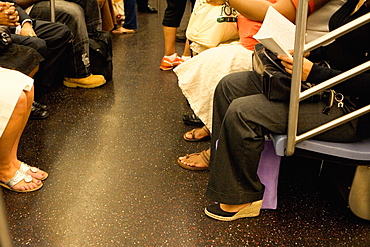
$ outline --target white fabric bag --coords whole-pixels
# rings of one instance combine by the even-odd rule
[[[209,48],[216,47],[221,43],[230,40],[234,40],[239,38],[237,26],[237,12],[229,6],[225,5],[212,5],[207,3],[206,0],[197,0],[196,2],[187,27],[186,36],[190,41],[198,43]]]

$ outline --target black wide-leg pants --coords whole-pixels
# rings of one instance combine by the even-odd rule
[[[213,123],[211,149],[210,178],[206,194],[213,200],[227,204],[243,204],[263,199],[264,188],[258,177],[257,172],[260,156],[264,146],[264,136],[269,133],[287,134],[288,103],[268,101],[259,88],[260,78],[252,71],[232,73],[222,78],[215,91],[213,108]],[[324,102],[313,103],[304,101],[300,105],[298,133],[304,132],[343,115],[342,109],[334,106],[329,116],[321,113],[325,106]],[[339,142],[349,142],[356,141],[356,120],[355,120],[318,135],[315,139]]]

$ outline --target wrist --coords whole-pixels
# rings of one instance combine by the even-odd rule
[[[32,26],[32,20],[30,19],[25,19],[21,24],[22,27],[28,23],[28,24]]]

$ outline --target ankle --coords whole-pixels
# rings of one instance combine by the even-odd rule
[[[251,203],[241,204],[236,205],[232,205],[220,203],[220,207],[223,211],[228,212],[237,212],[246,207],[250,205],[251,205]]]
[[[184,56],[184,54],[181,58],[185,61],[189,60],[190,58],[191,60],[191,56]]]
[[[175,60],[177,56],[177,53],[175,53],[171,55],[165,55],[164,57],[170,60],[171,61]]]

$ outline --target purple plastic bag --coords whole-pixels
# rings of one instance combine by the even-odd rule
[[[279,171],[280,166],[281,156],[277,156],[275,152],[274,146],[272,140],[266,140],[265,143],[264,150],[262,151],[259,166],[257,173],[260,179],[261,183],[265,185],[265,190],[264,194],[263,199],[262,209],[277,209],[277,191]]]
[[[265,188],[264,194],[263,198],[262,209],[277,209],[277,193],[278,179],[280,166],[281,156],[276,155],[274,146],[272,140],[268,138],[265,142],[264,149],[261,154],[259,165],[257,172],[258,175],[262,184],[264,184]],[[218,139],[216,142],[216,150],[218,145]]]

